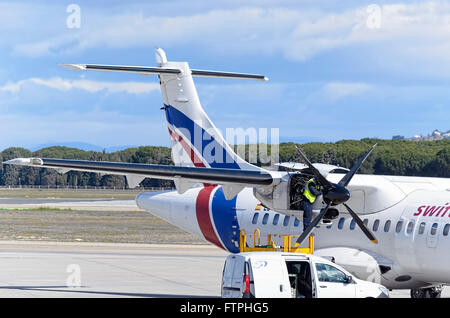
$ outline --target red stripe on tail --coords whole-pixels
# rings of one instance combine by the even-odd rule
[[[181,144],[183,148],[190,157],[191,160],[196,167],[205,167],[205,166],[201,159],[196,155],[194,151],[186,141],[179,135],[174,131],[173,131],[169,128],[168,128],[170,136],[172,137],[172,139],[176,140],[181,143]]]

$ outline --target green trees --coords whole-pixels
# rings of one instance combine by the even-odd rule
[[[309,143],[300,145],[312,162],[318,162],[327,163],[349,168],[374,144],[378,144],[374,151],[361,168],[359,173],[372,174],[415,176],[450,177],[450,140],[426,141],[419,142],[399,139],[391,140],[384,140],[367,138],[358,141],[354,140],[344,140],[333,143]],[[55,146],[41,149],[35,152],[22,148],[13,147],[0,151],[0,159],[4,161],[20,157],[41,157],[69,159],[161,164],[172,165],[170,148],[165,147],[143,146],[110,153],[90,151],[85,151],[74,148]],[[122,187],[126,186],[126,179],[121,176],[110,176],[72,171],[65,174],[59,174],[56,170],[5,165],[0,165],[0,185],[16,186],[20,185],[63,186],[87,186]],[[279,144],[279,162],[300,162],[294,142]],[[147,179],[141,184],[147,187],[171,186],[172,182],[165,180]],[[255,156],[250,154],[246,145],[246,156]],[[271,147],[267,144],[267,153],[271,153]],[[261,164],[258,159],[257,165]]]
[[[14,186],[23,185],[37,185],[54,187],[57,186],[74,186],[83,187],[87,186],[106,187],[126,187],[126,177],[114,175],[102,175],[94,173],[88,173],[72,171],[65,174],[61,174],[54,170],[50,169],[23,167],[11,165],[1,165],[0,169],[0,185]],[[170,149],[166,147],[157,147],[145,146],[137,148],[131,148],[124,150],[111,153],[88,151],[61,146],[54,146],[41,149],[32,153],[31,151],[23,148],[10,148],[3,150],[0,154],[2,161],[20,157],[38,157],[68,159],[104,161],[114,161],[140,163],[150,163],[171,164]],[[143,185],[148,187],[171,186],[170,181],[150,179],[144,181]]]
[[[318,162],[327,163],[349,168],[373,145],[377,144],[375,150],[360,169],[359,173],[385,175],[418,176],[441,177],[449,177],[450,173],[450,139],[434,141],[420,141],[420,142],[404,140],[383,140],[366,138],[359,141],[351,140],[344,140],[334,143],[307,143],[309,144],[300,145],[312,162]],[[296,159],[295,147],[289,143],[280,145],[280,161],[291,161]]]
[[[440,150],[432,161],[427,164],[425,168],[426,174],[437,174],[443,177],[449,178],[450,176],[450,150],[448,146],[447,148]]]

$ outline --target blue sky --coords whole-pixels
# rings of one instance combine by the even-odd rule
[[[161,106],[161,97],[156,78],[105,72],[78,72],[59,67],[60,63],[87,63],[155,66],[154,47],[164,47],[169,60],[188,61],[192,68],[265,74],[270,80],[266,83],[226,79],[195,79],[201,102],[218,129],[258,127],[278,128],[281,139],[333,141],[369,137],[390,138],[394,135],[430,134],[433,129],[450,130],[450,1],[264,1],[166,1],[20,1],[0,2],[0,117],[1,149],[11,146],[32,147],[47,143],[82,142],[108,147],[126,145],[169,145],[169,139]],[[73,3],[80,7],[80,28],[67,28],[67,7]]]

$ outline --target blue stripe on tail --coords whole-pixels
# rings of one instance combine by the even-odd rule
[[[241,169],[231,154],[207,132],[188,117],[177,109],[169,105],[165,105],[164,108],[168,123],[178,129],[184,130],[185,135],[187,130],[191,136],[185,136],[201,155],[203,159],[205,159],[212,168]],[[200,136],[196,136],[195,134],[201,134]],[[216,154],[216,150],[221,153]]]

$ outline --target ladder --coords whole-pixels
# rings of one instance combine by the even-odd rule
[[[283,237],[284,245],[282,246],[276,246],[275,242],[272,239],[272,234],[267,235],[267,245],[261,245],[261,234],[259,229],[255,229],[253,236],[253,247],[247,245],[247,236],[246,232],[243,228],[240,232],[240,252],[266,252],[270,251],[279,252],[286,252],[297,253],[314,254],[314,236],[310,235],[309,238],[309,247],[301,248],[297,242],[293,247],[292,245],[293,239],[298,237],[298,235],[277,235]]]

